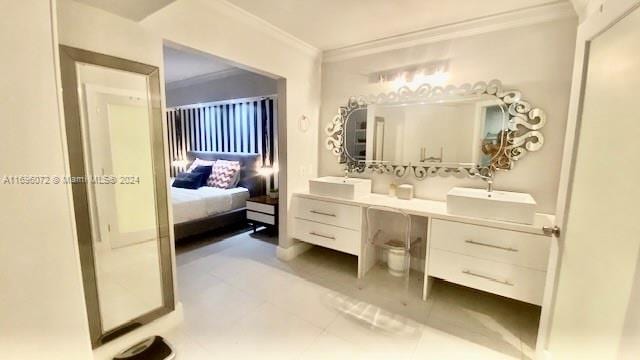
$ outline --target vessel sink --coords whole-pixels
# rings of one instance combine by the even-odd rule
[[[484,189],[464,188],[456,187],[447,192],[447,211],[449,214],[490,219],[504,221],[526,224],[533,224],[535,219],[536,203],[534,199],[530,194],[513,192],[499,191],[494,191],[490,192]]]
[[[358,197],[367,195],[371,193],[371,179],[350,178],[327,176],[309,180],[309,191],[311,194],[327,196],[352,200]]]

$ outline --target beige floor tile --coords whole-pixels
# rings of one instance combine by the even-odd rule
[[[244,317],[252,312],[264,303],[263,301],[254,297],[223,282],[219,283],[203,291],[199,296],[187,299],[183,304],[185,321],[185,327],[199,340],[208,341],[210,338],[218,336],[229,328],[233,326]]]
[[[491,339],[475,333],[466,331],[465,329],[455,327],[455,325],[443,325],[440,329],[436,328],[428,327],[424,329],[422,336],[413,355],[413,359],[436,359],[459,360],[499,360],[518,359],[520,354],[515,347],[511,353],[502,344],[497,344]]]
[[[344,313],[326,329],[327,333],[342,339],[362,349],[371,356],[399,359],[406,359],[411,357],[422,333],[422,325],[409,319],[387,311],[374,305],[348,298],[343,300]]]
[[[430,314],[430,319],[445,321],[488,336],[497,335],[502,337],[511,336],[519,338],[526,321],[534,322],[539,310],[538,307],[496,295],[441,281],[437,281],[434,285],[433,292],[434,304]]]
[[[202,345],[217,358],[223,359],[294,359],[299,358],[305,349],[309,348],[322,332],[322,329],[296,316],[290,314],[270,304],[264,304],[226,330],[222,336],[218,337]]]
[[[183,326],[180,326],[160,335],[164,337],[174,350],[176,354],[176,359],[183,360],[204,360],[211,359],[211,354],[200,345],[191,334],[190,335]]]
[[[185,311],[185,321],[177,335],[179,344],[195,344],[190,356],[203,356],[203,352],[214,358],[251,359],[255,358],[302,359],[399,359],[418,358],[443,359],[491,359],[520,358],[534,342],[540,308],[441,281],[436,281],[429,301],[421,301],[423,277],[421,273],[412,273],[408,283],[389,275],[385,267],[376,267],[363,279],[357,279],[357,259],[352,256],[321,248],[314,248],[289,262],[277,260],[274,243],[261,233],[235,233],[227,240],[214,239],[209,245],[204,239],[178,250],[178,284]]]
[[[342,360],[355,360],[376,359],[376,356],[366,351],[366,349],[356,346],[351,343],[330,334],[325,331],[318,337],[310,347],[306,349],[299,359],[304,360],[325,360],[329,359]],[[383,357],[377,357],[381,359]]]

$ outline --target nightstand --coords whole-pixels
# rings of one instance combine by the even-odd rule
[[[258,225],[262,225],[276,229],[278,225],[278,198],[274,199],[265,195],[250,198],[246,201],[247,215],[247,221],[252,224],[254,231],[255,232]]]

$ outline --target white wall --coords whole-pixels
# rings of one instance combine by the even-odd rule
[[[344,174],[336,159],[324,146],[324,127],[337,112],[338,107],[345,104],[349,96],[370,94],[393,90],[391,85],[368,84],[366,73],[413,64],[448,59],[450,76],[448,83],[458,85],[469,82],[486,81],[496,78],[501,80],[506,88],[520,89],[525,98],[548,113],[548,123],[542,131],[545,137],[544,147],[538,152],[530,154],[516,164],[513,171],[497,173],[495,184],[497,189],[530,192],[538,203],[538,212],[554,213],[560,171],[562,150],[568,107],[576,29],[576,19],[566,19],[552,22],[517,28],[395,50],[323,64],[322,77],[322,100],[320,134],[319,171],[321,175],[339,175]],[[421,182],[409,177],[399,181],[415,184],[417,197],[440,200],[444,200],[449,189],[454,186],[485,186],[481,180],[471,179],[430,178]],[[386,193],[393,176],[374,175],[374,191]]]
[[[625,321],[623,330],[618,355],[619,360],[631,360],[640,358],[640,306],[637,305],[640,304],[640,266],[636,265],[634,279],[628,304],[625,317]],[[635,264],[640,264],[640,257],[639,255]]]
[[[64,185],[16,185],[0,184],[0,232],[0,350],[3,358],[30,360],[44,359],[85,360],[91,358],[90,340],[84,301],[77,244],[75,236],[70,188]],[[55,64],[56,52],[55,25],[51,23],[53,10],[49,1],[3,1],[0,25],[0,41],[3,45],[2,65],[0,69],[0,117],[4,129],[0,133],[0,176],[23,175],[65,176],[69,174],[63,131],[59,110]]]
[[[261,75],[248,72],[237,74],[222,78],[195,83],[184,86],[185,81],[170,83],[166,85],[166,95],[167,107],[171,107],[224,100],[272,95],[277,93],[277,80]]]
[[[59,43],[109,55],[136,61],[162,68],[163,63],[162,42],[161,38],[144,29],[138,24],[129,20],[92,7],[69,0],[58,0],[58,13]]]
[[[292,192],[306,189],[308,179],[317,176],[318,138],[318,122],[320,98],[320,58],[318,52],[282,33],[250,14],[242,11],[226,2],[211,0],[182,0],[171,4],[144,20],[142,24],[146,29],[169,41],[218,56],[251,69],[286,78],[286,101],[279,100],[279,104],[285,104],[287,117],[286,160],[287,167],[286,184],[280,181],[280,190],[287,188],[287,207],[290,207]],[[310,126],[306,132],[302,131],[298,125],[299,119],[304,115],[310,119]],[[290,226],[287,227],[287,239],[281,239],[280,246],[286,248],[292,244]],[[292,224],[292,217],[289,213],[287,224]],[[285,140],[280,139],[280,145]]]
[[[287,186],[289,191],[301,190],[317,172],[317,136],[319,103],[320,65],[318,54],[272,29],[270,34],[262,30],[268,26],[223,3],[198,0],[184,0],[171,5],[144,22],[145,26],[69,0],[59,0],[57,14],[59,43],[162,67],[162,38],[215,54],[256,69],[286,78],[287,98],[280,104],[286,104],[288,165]],[[88,359],[92,357],[83,295],[80,269],[71,208],[70,189],[62,186],[31,186],[1,185],[2,206],[0,219],[3,232],[1,247],[3,270],[0,274],[2,293],[0,297],[1,349],[5,358],[34,359]],[[52,10],[46,1],[4,2],[1,37],[7,51],[3,56],[0,117],[5,127],[0,140],[2,175],[68,175],[64,135],[59,115],[53,50],[58,47],[52,33],[56,28],[51,19]],[[298,119],[304,114],[312,121],[307,133],[298,128]],[[291,241],[279,244],[288,247]]]

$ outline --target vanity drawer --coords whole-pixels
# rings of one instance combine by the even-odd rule
[[[315,221],[325,224],[337,226],[360,231],[362,219],[361,214],[361,208],[358,206],[348,205],[299,197],[294,197],[294,213],[297,218]]]
[[[462,285],[534,304],[541,305],[543,298],[546,272],[535,270],[513,265],[495,262],[436,249],[432,249],[429,254],[428,275]]]
[[[355,255],[359,255],[361,246],[361,233],[357,231],[301,219],[294,219],[294,237],[300,240],[339,251]]]
[[[440,249],[470,256],[504,263],[517,265],[543,271],[547,270],[548,259],[550,244],[550,238],[546,236],[531,234],[443,220],[433,219],[432,224],[430,242],[430,248]]]

